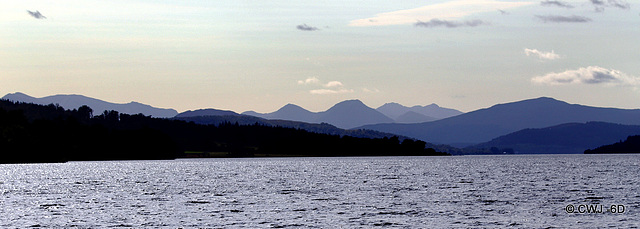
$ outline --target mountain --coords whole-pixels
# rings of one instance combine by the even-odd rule
[[[517,153],[525,154],[552,153],[582,153],[587,149],[594,148],[603,145],[622,140],[632,135],[640,135],[640,125],[625,125],[602,122],[588,122],[586,123],[570,123],[544,128],[531,128],[522,130],[499,137],[487,142],[472,146],[475,148],[489,148],[493,147],[502,148],[511,148]]]
[[[640,125],[640,109],[601,108],[572,104],[546,97],[496,105],[490,107],[435,121],[415,124],[379,124],[362,126],[362,128],[397,134],[415,138],[429,142],[443,144],[450,144],[456,146],[467,146],[489,141],[494,138],[527,128],[542,128],[567,123],[597,121],[631,125]]]
[[[436,120],[451,117],[464,113],[454,109],[446,108],[441,107],[434,103],[426,106],[419,106],[407,107],[397,103],[387,103],[375,109],[399,123],[422,122],[432,121]],[[415,118],[418,117],[412,113],[416,113],[425,116],[418,119]],[[407,116],[413,116],[413,119],[407,119]]]
[[[189,110],[175,115],[176,118],[190,117],[205,116],[237,116],[241,115],[237,113],[232,111],[224,110],[220,110],[208,108],[209,109],[201,109],[193,111]]]
[[[179,113],[176,110],[172,109],[157,108],[136,102],[132,102],[125,104],[112,103],[84,96],[80,95],[56,95],[39,98],[32,97],[22,93],[19,92],[15,93],[6,94],[2,99],[13,101],[46,105],[51,104],[58,104],[66,109],[76,109],[84,105],[91,107],[95,115],[101,114],[106,110],[115,110],[121,113],[132,114],[137,114],[141,113],[148,116],[163,118],[168,118],[173,117]]]
[[[293,104],[287,104],[278,110],[272,113],[264,114],[259,113],[251,111],[244,112],[241,114],[248,115],[269,119],[274,119],[295,121],[306,122],[315,122],[316,118],[316,114],[301,107]]]
[[[348,129],[368,124],[385,123],[392,123],[393,120],[381,113],[367,106],[359,100],[346,100],[335,105],[326,111],[320,112],[312,112],[293,104],[288,104],[273,113],[269,113],[263,114],[251,111],[241,113],[243,114],[267,119],[286,120],[314,123],[327,123],[343,129]]]
[[[412,111],[409,111],[395,118],[395,122],[398,123],[417,123],[433,121],[437,120],[438,119],[428,116]]]
[[[348,129],[368,124],[387,123],[392,123],[393,120],[381,113],[367,106],[359,100],[346,100],[335,105],[326,111],[318,113],[317,121],[329,123],[338,127]]]

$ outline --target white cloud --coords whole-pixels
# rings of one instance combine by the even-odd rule
[[[558,73],[549,73],[545,75],[532,78],[531,81],[537,84],[555,85],[576,84],[590,84],[619,85],[633,86],[640,85],[640,78],[631,76],[617,70],[609,69],[596,66],[590,66],[585,68],[580,68],[576,70],[569,70]]]
[[[524,50],[526,55],[529,56],[533,55],[534,56],[538,57],[539,59],[546,60],[552,60],[559,59],[560,57],[560,55],[556,54],[553,50],[550,52],[538,51],[540,50],[535,49],[531,49],[525,48]]]
[[[499,9],[503,10],[534,4],[534,2],[506,2],[491,0],[459,0],[442,3],[434,4],[412,9],[381,13],[369,18],[360,19],[354,20],[349,23],[350,26],[374,26],[389,25],[412,24],[416,23],[418,21],[429,21],[436,18],[441,20],[446,19],[461,18],[472,14],[486,12],[491,12]]]
[[[297,80],[298,84],[302,85],[303,84],[314,84],[319,83],[319,79],[315,77],[310,77],[304,80]]]
[[[366,93],[379,93],[380,91],[379,89],[375,88],[371,89],[367,88],[362,88],[362,91]]]
[[[310,90],[310,93],[313,94],[340,94],[349,93],[353,93],[354,91],[350,89],[339,89],[335,90],[329,89],[318,89],[314,90]]]
[[[341,82],[337,81],[331,81],[329,82],[323,86],[327,87],[341,87],[344,85]]]

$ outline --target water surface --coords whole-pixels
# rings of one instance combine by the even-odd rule
[[[208,227],[212,228],[223,227],[278,228],[289,227],[375,227],[379,226],[409,228],[422,227],[512,227],[517,228],[564,227],[638,227],[640,200],[640,155],[549,155],[519,156],[502,156],[307,158],[193,159],[158,161],[72,162],[61,164],[30,164],[0,165],[0,227],[7,228],[42,227],[77,227],[81,228],[110,227]],[[624,213],[567,213],[567,205],[603,206],[604,211],[612,205],[624,207]]]

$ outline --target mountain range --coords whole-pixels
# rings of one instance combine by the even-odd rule
[[[568,123],[581,123],[596,121],[630,125],[640,125],[640,109],[625,109],[593,107],[575,104],[571,104],[548,97],[543,97],[496,105],[490,107],[435,121],[413,124],[399,124],[395,123],[366,125],[357,128],[368,129],[398,134],[438,144],[448,144],[460,147],[467,146],[489,141],[497,137],[528,128],[543,128]]]
[[[20,93],[13,93],[2,97],[7,100],[41,104],[58,104],[67,109],[73,109],[86,104],[94,110],[94,114],[99,114],[105,110],[115,110],[121,113],[150,115],[154,117],[173,118],[203,124],[237,123],[241,125],[255,124],[303,129],[312,132],[368,138],[397,136],[416,139],[444,147],[471,147],[458,151],[462,153],[471,153],[476,149],[498,148],[503,149],[512,149],[517,153],[576,153],[605,144],[609,144],[623,139],[627,136],[640,134],[640,109],[626,109],[593,107],[569,103],[551,98],[544,97],[500,104],[466,113],[432,104],[425,106],[406,107],[396,103],[388,103],[374,110],[358,100],[348,100],[341,102],[323,112],[312,112],[293,104],[288,104],[274,112],[265,114],[249,111],[239,114],[232,111],[212,109],[203,109],[178,113],[172,109],[162,109],[134,102],[126,104],[116,104],[79,95],[57,95],[40,98],[36,98]]]
[[[137,114],[141,113],[148,116],[163,118],[168,118],[173,117],[179,113],[173,109],[168,109],[158,108],[136,102],[132,102],[125,104],[112,103],[101,100],[80,95],[56,95],[39,98],[32,97],[22,93],[18,92],[16,93],[10,93],[1,98],[3,99],[11,101],[39,104],[44,105],[53,104],[57,104],[66,109],[76,109],[84,105],[86,105],[92,108],[94,114],[100,114],[107,110],[115,110],[121,113],[132,114]]]
[[[359,100],[347,100],[337,104],[325,111],[319,112],[312,112],[293,104],[288,104],[274,112],[270,113],[259,113],[252,111],[243,112],[242,114],[269,119],[288,120],[312,123],[328,123],[336,126],[340,128],[349,129],[369,124],[390,123],[398,122],[401,123],[416,123],[436,120],[461,114],[458,110],[440,107],[435,104],[424,106],[407,107],[396,103],[388,103],[376,109],[367,106]]]
[[[446,108],[441,107],[434,103],[426,106],[419,106],[407,107],[397,103],[387,103],[375,109],[376,110],[393,119],[397,123],[417,123],[424,122],[433,121],[450,117],[462,114],[463,112],[454,109]]]
[[[359,100],[346,100],[335,105],[326,111],[320,112],[311,112],[293,104],[289,104],[272,113],[262,114],[250,111],[242,114],[250,115],[267,119],[274,119],[298,121],[312,123],[328,123],[340,128],[347,129],[369,124],[386,123],[390,123],[394,122],[392,119],[377,111],[367,106]]]

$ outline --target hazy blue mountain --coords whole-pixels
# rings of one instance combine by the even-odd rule
[[[441,107],[436,104],[432,104],[425,106],[419,106],[407,107],[397,103],[387,103],[375,109],[399,123],[409,123],[407,117],[403,117],[402,116],[406,114],[414,117],[417,122],[421,122],[432,121],[436,120],[450,117],[462,114],[463,112],[454,109],[446,108]],[[422,119],[423,121],[416,119],[414,114],[408,114],[409,112],[413,112],[424,116],[427,118]],[[400,120],[401,116],[403,120]]]
[[[241,115],[235,112],[226,110],[221,110],[209,108],[207,109],[201,109],[192,111],[190,110],[180,113],[174,117],[180,118],[181,117],[187,117],[206,116],[227,116],[225,115],[232,116],[236,116]]]
[[[632,135],[640,135],[640,125],[625,125],[602,122],[588,122],[586,123],[569,123],[545,128],[525,129],[496,138],[490,141],[473,146],[475,148],[488,148],[492,147],[503,148],[511,148],[517,153],[527,154],[550,153],[583,153],[585,150],[623,140]]]
[[[80,95],[56,95],[39,98],[35,98],[19,92],[15,93],[6,94],[2,99],[13,101],[30,103],[47,105],[50,104],[58,104],[66,109],[76,109],[81,106],[86,105],[92,108],[94,115],[100,114],[107,110],[115,110],[121,113],[132,114],[137,114],[141,113],[148,116],[163,118],[173,117],[179,113],[176,110],[172,109],[157,108],[136,102],[132,102],[125,104],[112,103]]]
[[[405,113],[396,118],[395,117],[395,122],[398,123],[419,123],[433,121],[437,120],[438,119],[428,116],[421,114],[413,111],[409,111]]]
[[[316,113],[307,110],[299,106],[292,104],[287,104],[278,110],[274,112],[265,114],[259,113],[252,111],[243,112],[242,114],[247,115],[269,119],[275,119],[296,121],[305,122],[316,122]]]
[[[276,111],[277,112],[263,114],[250,111],[241,114],[269,119],[286,120],[314,123],[328,123],[337,127],[345,129],[348,129],[363,125],[381,123],[392,123],[393,120],[379,112],[367,106],[358,100],[346,100],[335,105],[326,111],[320,112],[312,112],[293,104],[288,104]]]
[[[317,122],[326,122],[341,128],[349,129],[360,126],[369,124],[386,123],[390,123],[394,122],[392,119],[379,112],[374,109],[367,106],[359,100],[346,100],[335,105],[326,111],[318,113]]]
[[[582,105],[572,104],[545,97],[532,99],[509,103],[495,105],[489,108],[482,109],[435,121],[415,124],[380,124],[370,125],[359,127],[384,132],[393,133],[415,138],[432,143],[449,144],[456,146],[466,146],[489,141],[494,138],[527,128],[543,128],[565,123],[597,121],[631,125],[640,125],[640,109],[624,109],[591,107]]]

